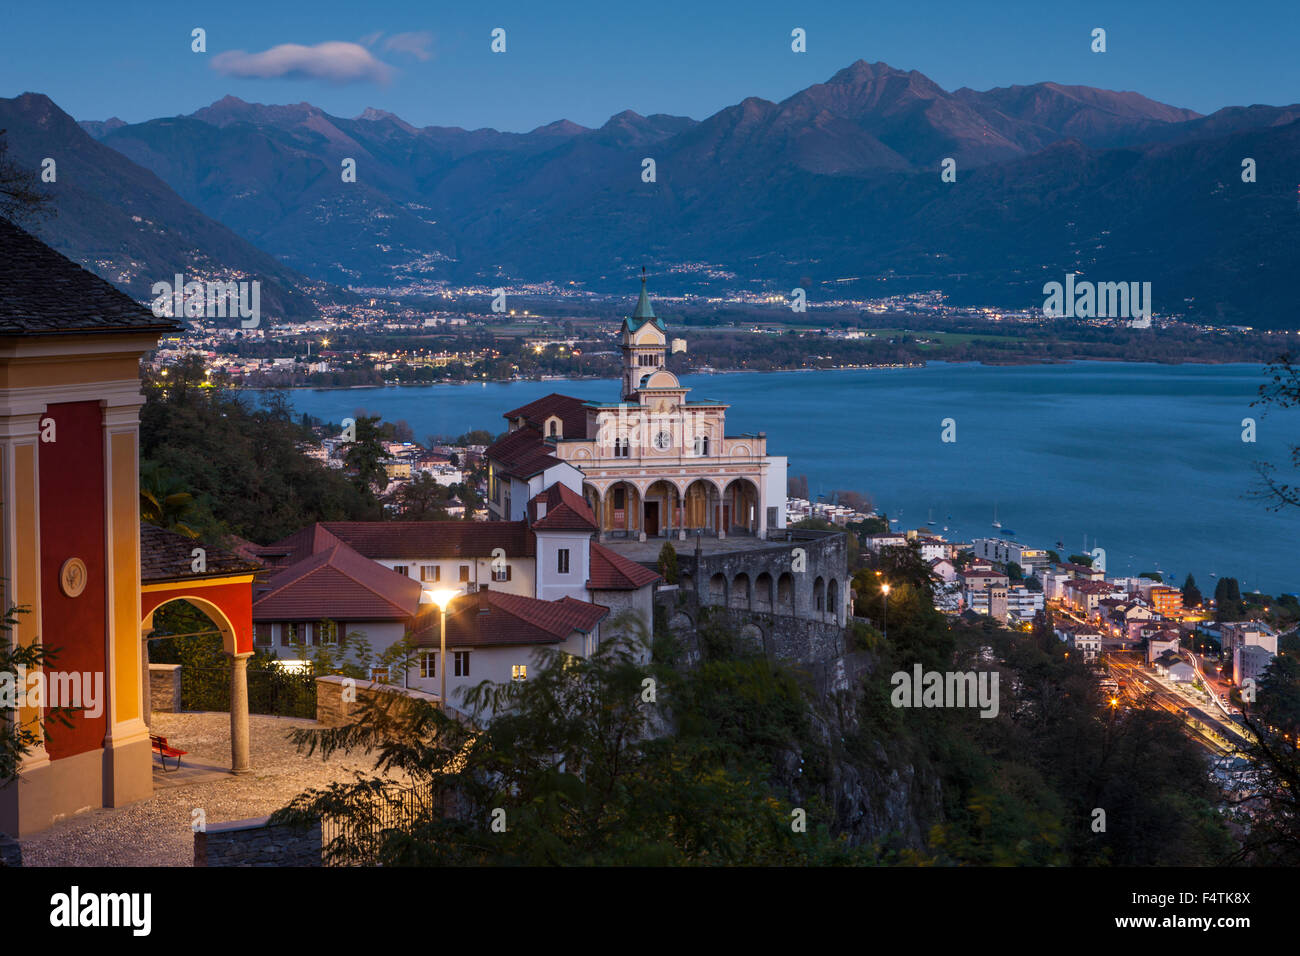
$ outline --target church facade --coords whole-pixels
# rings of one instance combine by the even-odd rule
[[[766,433],[726,434],[727,403],[694,397],[666,367],[669,348],[667,329],[650,304],[643,276],[640,297],[633,315],[624,320],[621,332],[622,364],[621,394],[617,402],[601,403],[553,394],[505,414],[511,432],[489,449],[489,510],[493,518],[517,520],[525,502],[556,480],[583,495],[598,519],[602,538],[685,538],[688,534],[765,536],[769,530],[785,528],[786,458],[768,455]]]

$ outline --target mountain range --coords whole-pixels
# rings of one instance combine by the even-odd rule
[[[1155,310],[1262,327],[1300,327],[1292,304],[1300,250],[1300,105],[1231,107],[1205,116],[1132,93],[1047,83],[987,90],[944,90],[923,74],[860,61],[778,103],[752,97],[701,120],[625,111],[596,129],[561,120],[525,133],[415,126],[375,108],[348,120],[306,103],[270,107],[227,97],[192,114],[126,125],[119,119],[77,124],[36,93],[0,102],[0,124],[22,162],[62,153],[59,190],[81,190],[48,226],[59,248],[90,264],[118,259],[129,245],[138,260],[190,254],[265,273],[282,289],[290,312],[322,282],[368,289],[463,284],[542,283],[615,292],[645,263],[662,291],[808,290],[810,300],[942,289],[957,303],[1037,308],[1044,284],[1072,271],[1097,281],[1151,281]],[[356,161],[356,183],[342,182],[343,160]],[[1245,158],[1255,159],[1257,182],[1242,181]],[[944,160],[955,161],[956,182],[942,181]],[[654,182],[643,181],[644,159],[654,160]]]

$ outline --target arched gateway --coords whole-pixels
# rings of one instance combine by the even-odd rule
[[[253,655],[252,584],[258,565],[224,549],[208,546],[172,531],[141,524],[141,661],[145,724],[151,724],[151,710],[148,641],[153,633],[153,614],[168,603],[182,600],[195,606],[217,625],[222,637],[224,654],[230,659],[231,771],[237,774],[249,773],[249,747],[247,661]]]

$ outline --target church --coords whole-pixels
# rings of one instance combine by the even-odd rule
[[[622,372],[620,400],[603,404],[554,393],[506,413],[510,432],[489,448],[488,510],[494,520],[521,520],[527,502],[558,481],[584,497],[598,520],[600,539],[685,538],[696,533],[723,538],[736,535],[765,537],[769,531],[785,528],[786,458],[767,455],[765,432],[728,435],[726,429],[727,404],[712,399],[687,397],[690,392],[666,366],[670,347],[665,324],[654,312],[643,275],[639,300],[632,315],[624,319],[621,331]]]

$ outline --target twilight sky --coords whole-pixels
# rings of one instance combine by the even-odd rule
[[[1206,113],[1228,105],[1300,102],[1300,0],[1236,4],[1205,0],[1053,0],[858,2],[680,2],[676,0],[488,3],[404,2],[397,0],[307,3],[299,0],[108,4],[78,0],[61,4],[9,4],[0,31],[0,97],[42,91],[77,119],[122,118],[129,122],[192,112],[228,94],[262,103],[310,102],[337,116],[354,116],[370,105],[395,113],[411,123],[523,131],[563,118],[594,127],[623,109],[703,118],[750,95],[778,101],[861,58],[925,73],[946,89],[995,87],[1046,81],[1137,91],[1151,98]],[[1090,52],[1091,30],[1107,30],[1107,53]],[[807,53],[791,52],[791,29],[807,30]],[[195,26],[207,30],[207,53],[190,51]],[[506,30],[506,53],[491,53],[491,30]]]

